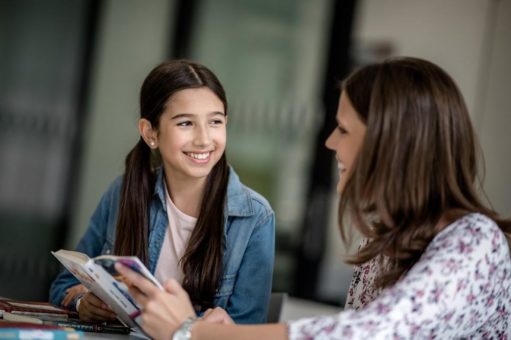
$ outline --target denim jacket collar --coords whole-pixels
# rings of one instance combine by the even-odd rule
[[[229,166],[229,176],[227,190],[227,202],[226,207],[224,210],[225,217],[234,216],[242,217],[255,215],[255,211],[250,198],[249,193],[244,187],[239,178],[239,177],[231,166]],[[165,189],[164,172],[162,167],[159,167],[155,170],[156,174],[156,178],[154,191],[154,195],[157,196],[165,213],[166,211],[166,198]]]

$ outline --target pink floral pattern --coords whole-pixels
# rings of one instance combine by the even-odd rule
[[[336,315],[304,319],[288,322],[289,339],[454,339],[511,339],[511,261],[508,243],[503,233],[493,221],[484,215],[473,213],[459,219],[447,227],[434,238],[421,258],[404,277],[393,286],[382,291],[379,295],[359,309],[349,309]],[[353,301],[354,306],[362,301]]]

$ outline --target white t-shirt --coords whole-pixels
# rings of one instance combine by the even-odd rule
[[[169,223],[164,239],[155,271],[155,276],[158,281],[163,284],[172,277],[182,284],[183,276],[184,276],[179,261],[182,258],[192,232],[197,222],[197,218],[185,214],[178,209],[171,200],[168,190],[165,185],[167,212]]]

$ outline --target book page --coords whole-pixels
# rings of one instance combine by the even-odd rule
[[[80,263],[83,264],[87,263],[90,259],[86,254],[80,252],[61,249],[56,252],[52,252],[56,257],[57,255],[56,254],[60,255],[60,256],[68,258],[74,262]]]
[[[129,293],[127,286],[120,280],[118,280],[112,276],[100,266],[95,264],[92,260],[87,266],[87,270],[96,280],[96,284],[91,289],[91,291],[110,307],[118,316],[123,323],[130,327],[137,327],[140,322],[140,311],[138,306]]]
[[[94,284],[95,280],[86,270],[85,265],[82,261],[76,260],[80,257],[72,256],[68,256],[68,251],[60,250],[56,252],[51,252],[61,263],[66,269],[70,272],[86,287],[91,291]]]

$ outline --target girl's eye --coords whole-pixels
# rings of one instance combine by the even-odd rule
[[[219,119],[215,119],[217,120],[212,120],[211,123],[213,125],[219,125],[223,124],[223,120]]]
[[[193,124],[189,121],[184,121],[182,122],[177,123],[177,126],[181,126],[185,127],[183,126],[189,126]]]

